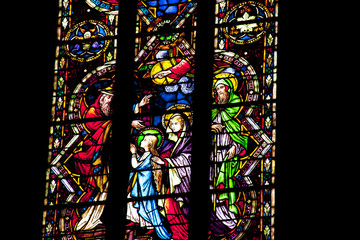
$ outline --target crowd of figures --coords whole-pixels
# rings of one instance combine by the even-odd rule
[[[190,189],[191,140],[191,136],[190,123],[187,115],[182,113],[172,113],[167,123],[166,133],[168,134],[168,140],[165,146],[160,145],[164,142],[164,136],[159,128],[151,127],[146,127],[138,133],[135,144],[131,143],[130,150],[132,154],[131,163],[133,170],[130,175],[129,182],[129,193],[128,197],[132,198],[137,197],[151,197],[160,194],[166,194],[189,193]],[[157,235],[162,239],[170,239],[171,232],[179,237],[176,239],[186,239],[187,234],[188,222],[187,218],[189,211],[188,207],[189,203],[188,197],[183,195],[161,199],[145,199],[140,201],[128,202],[127,217],[131,222],[128,226],[136,225],[137,224],[150,230],[144,235],[149,235],[155,229]],[[164,216],[168,222],[171,230],[170,232],[164,224]]]
[[[267,6],[275,5],[273,0],[265,4],[252,1],[217,1],[217,18],[224,23],[240,23],[231,27],[219,28],[215,43],[212,86],[211,113],[212,148],[209,159],[192,159],[192,151],[202,151],[192,147],[193,97],[195,81],[200,88],[202,79],[195,79],[196,17],[197,0],[149,0],[137,1],[137,12],[135,46],[135,65],[133,79],[124,79],[115,75],[116,63],[113,43],[95,39],[105,36],[111,29],[115,29],[114,20],[117,13],[113,11],[103,13],[106,5],[115,11],[119,5],[117,0],[108,0],[109,6],[99,1],[63,1],[63,5],[62,37],[69,36],[69,41],[77,40],[59,61],[60,69],[67,68],[75,61],[88,62],[84,69],[75,70],[77,63],[68,70],[59,71],[57,94],[65,96],[57,98],[52,117],[58,121],[70,118],[72,124],[52,127],[54,134],[50,139],[54,149],[49,172],[48,205],[63,203],[81,203],[80,207],[69,208],[65,211],[56,210],[47,212],[44,221],[45,236],[74,233],[78,239],[105,236],[104,212],[109,186],[109,162],[119,160],[110,158],[108,147],[111,140],[112,122],[114,87],[120,81],[132,81],[133,91],[128,104],[133,104],[133,119],[131,126],[130,159],[120,159],[131,163],[127,187],[126,239],[167,239],[184,240],[188,239],[190,203],[191,167],[192,161],[210,162],[209,177],[209,187],[213,194],[204,198],[210,197],[212,204],[209,210],[209,239],[239,239],[251,224],[254,236],[259,236],[259,232],[268,232],[271,225],[259,220],[250,222],[250,210],[253,216],[262,217],[269,212],[269,206],[274,200],[263,201],[267,195],[270,199],[270,191],[261,191],[238,189],[244,186],[253,186],[252,176],[260,187],[271,182],[263,180],[263,172],[258,165],[261,158],[268,158],[267,176],[270,176],[271,149],[273,145],[272,137],[273,112],[275,108],[271,101],[275,99],[273,82],[276,78],[274,56],[276,39],[273,24],[259,22],[271,16]],[[87,11],[89,19],[94,17],[86,4],[98,11],[105,20],[83,20],[65,31],[69,22],[67,15],[72,3],[80,15]],[[259,100],[270,101],[265,104],[255,103]],[[95,40],[91,45],[86,39]],[[244,23],[247,19],[255,22]],[[94,56],[84,55],[83,51]],[[254,102],[250,105],[241,102]],[[107,50],[107,55],[101,53]]]
[[[132,170],[129,175],[127,212],[126,217],[128,221],[127,228],[128,235],[145,236],[155,235],[162,239],[188,239],[189,210],[189,200],[191,173],[192,149],[192,114],[189,97],[174,103],[168,100],[175,92],[165,92],[166,84],[158,86],[158,90],[148,94],[143,94],[139,102],[133,105],[135,119],[131,123],[132,142],[130,143],[131,161]],[[201,161],[212,161],[218,163],[212,166],[209,177],[210,189],[234,188],[236,184],[236,178],[239,174],[240,164],[239,158],[243,157],[246,153],[248,138],[244,129],[236,117],[239,113],[241,107],[235,104],[242,101],[240,96],[233,90],[239,85],[232,68],[225,68],[220,73],[214,76],[213,91],[213,104],[211,129],[214,133],[214,148],[209,159],[201,159]],[[108,186],[107,174],[109,170],[107,155],[104,149],[104,144],[108,141],[112,123],[109,119],[103,121],[89,122],[85,124],[88,133],[72,158],[74,172],[83,175],[82,181],[86,194],[81,197],[81,201],[100,201],[106,199]],[[209,229],[217,234],[225,233],[236,227],[238,222],[237,217],[240,213],[237,204],[237,195],[233,192],[225,192],[212,199],[215,208],[210,211],[210,216],[213,220]],[[83,118],[105,117],[112,114],[111,103],[114,94],[111,80],[101,84],[89,91],[81,103],[79,108]],[[102,224],[101,217],[104,207],[101,205],[82,209],[74,217],[75,229],[80,230],[92,229]],[[165,107],[162,116],[155,116],[151,114],[152,108]],[[218,109],[217,104],[228,104]],[[160,96],[158,100],[153,96]],[[157,93],[164,90],[163,94]]]
[[[132,121],[132,130],[134,142],[130,144],[132,171],[129,178],[128,198],[133,199],[127,204],[128,233],[135,234],[131,229],[142,229],[142,236],[148,236],[155,233],[160,239],[188,239],[189,194],[190,190],[192,152],[192,115],[190,105],[183,103],[176,103],[167,107],[159,122],[150,117],[144,116]],[[211,159],[201,159],[201,161],[211,161],[219,163],[211,166],[209,179],[211,189],[235,188],[236,182],[235,177],[239,174],[240,164],[239,159],[246,155],[248,135],[236,117],[240,111],[240,106],[235,104],[242,101],[240,96],[236,94],[234,88],[238,86],[238,81],[234,74],[234,69],[225,67],[221,73],[214,76],[213,92],[214,108],[212,112],[212,118],[211,129],[214,133],[214,148],[211,154]],[[209,215],[213,221],[209,229],[214,232],[220,234],[226,233],[235,228],[238,222],[239,208],[235,205],[238,197],[235,192],[226,192],[213,199],[214,208]],[[161,94],[151,93],[143,96],[139,103],[134,104],[134,114],[141,112],[142,108],[149,110],[150,101],[153,107],[164,101],[158,101],[152,96]],[[216,108],[217,104],[231,104],[226,107]],[[163,126],[150,125],[157,122]],[[152,197],[165,194],[164,197]]]

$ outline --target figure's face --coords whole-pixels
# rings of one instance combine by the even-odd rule
[[[102,112],[103,112],[105,116],[109,116],[111,113],[112,112],[110,103],[111,103],[113,96],[108,94],[103,94],[103,95],[100,99],[100,108]]]
[[[183,127],[184,119],[180,116],[176,116],[172,118],[171,118],[169,122],[169,126],[171,130],[175,133],[181,131]]]
[[[144,149],[146,151],[150,150],[149,149],[150,141],[149,135],[146,135],[140,143],[140,147]]]
[[[228,91],[227,93],[226,86],[222,84],[219,84],[216,88],[217,96],[217,100],[218,104],[224,104],[228,103],[228,102],[230,95]]]
[[[156,145],[158,142],[158,140],[156,136],[152,135],[145,135],[141,142],[140,143],[140,147],[144,149],[146,151],[150,151],[150,149],[154,149]]]

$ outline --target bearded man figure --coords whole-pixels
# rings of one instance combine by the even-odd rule
[[[212,119],[211,128],[215,135],[214,139],[215,143],[215,147],[211,154],[211,160],[216,164],[211,168],[210,177],[211,182],[210,189],[229,189],[234,188],[236,183],[234,179],[240,167],[240,163],[239,158],[246,154],[248,139],[248,135],[245,128],[241,125],[237,118],[241,108],[238,104],[241,100],[240,96],[235,94],[238,83],[236,77],[230,73],[220,73],[215,76],[213,83],[213,91],[214,105],[226,104],[225,106],[212,109]],[[218,195],[218,197],[212,199],[214,207],[211,218],[222,220],[220,221],[212,221],[211,226],[213,231],[219,233],[228,231],[236,227],[236,216],[240,213],[236,205],[237,196],[235,192],[226,192]]]
[[[110,133],[112,124],[111,120],[96,120],[83,123],[85,130],[82,134],[87,133],[74,151],[73,159],[74,165],[74,173],[80,175],[80,180],[84,193],[78,201],[83,202],[103,201],[107,199],[108,180],[108,156],[104,152],[104,145],[107,141]],[[112,86],[108,87],[103,89],[99,89],[97,95],[93,95],[97,98],[91,101],[91,102],[84,97],[80,104],[80,110],[79,112],[81,119],[103,118],[112,114],[111,103],[114,96]],[[100,219],[105,205],[95,205],[87,207],[78,210],[74,217],[73,221],[75,230],[87,230],[95,228],[102,223]]]

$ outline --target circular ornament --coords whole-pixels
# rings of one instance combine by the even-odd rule
[[[64,41],[74,41],[74,43],[65,44],[64,48],[67,54],[74,60],[81,62],[88,62],[98,58],[108,47],[111,41],[103,39],[105,37],[111,36],[112,34],[106,25],[99,21],[95,20],[86,20],[77,24],[67,32]]]
[[[261,38],[269,27],[271,23],[266,20],[271,17],[271,14],[267,7],[262,4],[258,2],[252,1],[246,1],[248,2],[243,2],[233,7],[226,15],[223,22],[227,24],[228,26],[222,28],[226,38],[227,38],[233,43],[242,45],[243,44],[247,44],[255,42]]]

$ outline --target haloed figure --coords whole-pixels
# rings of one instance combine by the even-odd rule
[[[176,113],[172,112],[163,115],[163,124],[169,139],[170,140],[162,150],[160,156],[168,167],[167,170],[168,181],[163,181],[166,190],[166,194],[179,194],[171,198],[165,198],[164,205],[165,214],[169,222],[173,234],[172,238],[175,240],[188,240],[188,234],[189,198],[182,194],[190,192],[191,162],[191,155],[192,143],[191,138],[192,134],[190,129],[191,125],[192,114],[190,111],[184,112],[183,109],[190,108],[188,105],[180,104],[175,104],[168,108],[169,111],[180,110]]]
[[[159,130],[149,128],[151,129],[146,129],[140,133],[137,142],[138,145],[144,152],[142,156],[137,153],[137,149],[134,144],[130,144],[130,150],[132,154],[131,163],[134,170],[130,175],[130,185],[133,186],[130,195],[131,198],[135,198],[133,202],[128,202],[127,213],[127,219],[132,222],[128,226],[140,224],[140,227],[145,227],[149,230],[144,235],[151,235],[155,231],[159,238],[164,239],[171,239],[171,234],[165,227],[163,223],[164,219],[159,213],[159,209],[156,199],[136,200],[137,197],[148,197],[157,195],[158,193],[161,181],[161,172],[160,165],[165,163],[158,156],[157,148],[160,147],[162,140],[162,136]]]
[[[211,154],[211,160],[215,163],[210,172],[211,188],[226,189],[231,189],[235,187],[236,183],[234,179],[238,174],[240,167],[240,158],[246,154],[248,139],[248,135],[242,125],[237,118],[241,108],[238,104],[243,100],[236,92],[238,81],[234,75],[227,73],[221,73],[216,75],[213,84],[213,95],[214,101],[213,105],[226,104],[225,107],[212,108],[212,118],[211,129],[215,132],[214,136],[215,146]],[[212,220],[210,229],[215,232],[226,232],[235,228],[237,222],[236,217],[240,212],[236,206],[237,200],[237,196],[235,192],[226,192],[218,195],[215,199],[211,199],[214,203],[214,207],[211,218]]]
[[[99,201],[103,201],[107,199],[108,181],[107,175],[109,171],[108,166],[109,158],[104,153],[104,146],[107,141],[111,131],[112,124],[111,120],[102,120],[98,121],[88,121],[83,123],[87,134],[83,141],[78,144],[77,151],[73,156],[75,172],[77,174],[82,175],[81,184],[84,190],[84,193],[79,200],[79,202]],[[92,104],[88,108],[85,103],[85,99],[81,102],[80,109],[80,115],[82,119],[100,118],[112,115],[111,102],[114,96],[112,86],[99,90],[100,93]],[[78,215],[74,216],[73,222],[75,230],[88,230],[93,229],[103,223],[100,219],[105,205],[97,205],[93,206],[85,207],[78,211]]]

